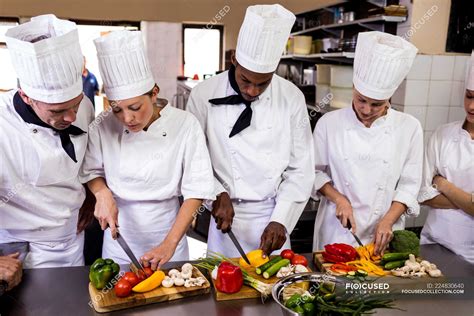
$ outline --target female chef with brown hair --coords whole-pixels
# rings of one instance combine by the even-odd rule
[[[188,249],[185,234],[202,199],[215,199],[212,169],[204,135],[196,118],[191,114],[168,105],[166,100],[158,98],[159,89],[153,80],[140,31],[116,31],[95,40],[101,74],[107,98],[111,101],[112,113],[103,112],[100,119],[90,126],[90,137],[82,176],[97,199],[95,214],[103,229],[110,227],[104,237],[103,256],[124,263],[130,261],[114,239],[118,228],[136,256],[141,258],[144,265],[155,269],[170,260],[188,260]],[[185,202],[180,206],[178,196],[183,196]]]

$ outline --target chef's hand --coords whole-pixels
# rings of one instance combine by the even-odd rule
[[[352,228],[352,232],[356,234],[356,223],[353,214],[353,210],[350,202],[345,196],[341,196],[335,201],[336,207],[336,216],[344,227],[346,228],[348,227],[348,223],[349,221]]]
[[[96,202],[94,214],[98,221],[103,231],[108,227],[110,227],[111,233],[113,238],[116,239],[117,235],[118,219],[118,209],[116,203],[110,190],[108,189],[104,189],[96,193]]]
[[[172,258],[177,246],[177,244],[164,240],[160,245],[152,249],[143,255],[140,259],[142,263],[143,267],[151,267],[151,269],[155,271],[155,270],[159,269]]]
[[[261,243],[259,247],[265,255],[270,255],[273,251],[281,248],[284,244],[286,240],[286,228],[281,224],[277,222],[270,222],[265,229],[261,237]]]
[[[18,285],[20,283],[22,276],[22,263],[18,258],[20,254],[18,253],[5,256],[0,256],[0,280],[7,281],[8,285],[7,291]]]
[[[433,179],[432,183],[436,186],[439,192],[443,192],[444,187],[448,181],[447,179],[442,176],[438,175],[436,175]]]
[[[234,215],[234,211],[230,197],[227,192],[222,192],[213,203],[212,211],[212,215],[216,221],[216,225],[217,229],[222,231],[223,233],[227,233],[231,228],[232,223]]]
[[[374,255],[378,256],[379,255],[383,255],[384,252],[387,247],[393,236],[392,226],[393,224],[383,218],[382,218],[377,225],[375,231],[374,242],[375,246],[374,251]]]

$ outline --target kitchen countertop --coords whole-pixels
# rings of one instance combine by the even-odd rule
[[[25,269],[22,283],[15,289],[0,298],[0,315],[33,315],[37,316],[46,315],[60,316],[67,315],[102,315],[95,312],[88,304],[89,300],[88,287],[88,267],[72,267],[68,268]],[[118,315],[155,315],[159,313],[163,315],[218,315],[227,316],[242,315],[282,315],[279,306],[270,299],[263,305],[259,299],[252,299],[216,302],[212,292],[205,295],[119,311],[109,314]],[[397,300],[397,306],[406,311],[378,309],[376,315],[451,315],[455,316],[474,315],[474,293],[470,292],[468,299],[451,298],[447,299],[432,297],[419,299],[413,298]],[[466,286],[470,283],[470,290],[474,281],[474,267],[442,246],[436,245],[424,245],[421,249],[422,257],[437,264],[447,278],[459,277]],[[316,270],[312,264],[311,269]],[[310,258],[311,254],[305,255]]]

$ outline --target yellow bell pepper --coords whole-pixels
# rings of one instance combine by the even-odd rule
[[[159,270],[157,270],[149,277],[132,288],[132,291],[140,293],[151,291],[161,285],[161,283],[165,277],[165,275],[163,271]]]
[[[256,250],[250,251],[250,252],[246,254],[251,264],[252,265],[248,265],[246,261],[241,257],[239,260],[239,265],[244,268],[248,268],[252,267],[256,268],[264,264],[269,261],[269,259],[267,255],[264,259],[262,256],[263,256],[263,252],[260,248]]]

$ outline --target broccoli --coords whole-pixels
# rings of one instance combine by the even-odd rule
[[[397,230],[393,232],[393,238],[390,243],[390,248],[392,252],[408,252],[414,254],[415,256],[419,256],[420,245],[420,241],[416,234],[410,231],[406,230]]]

